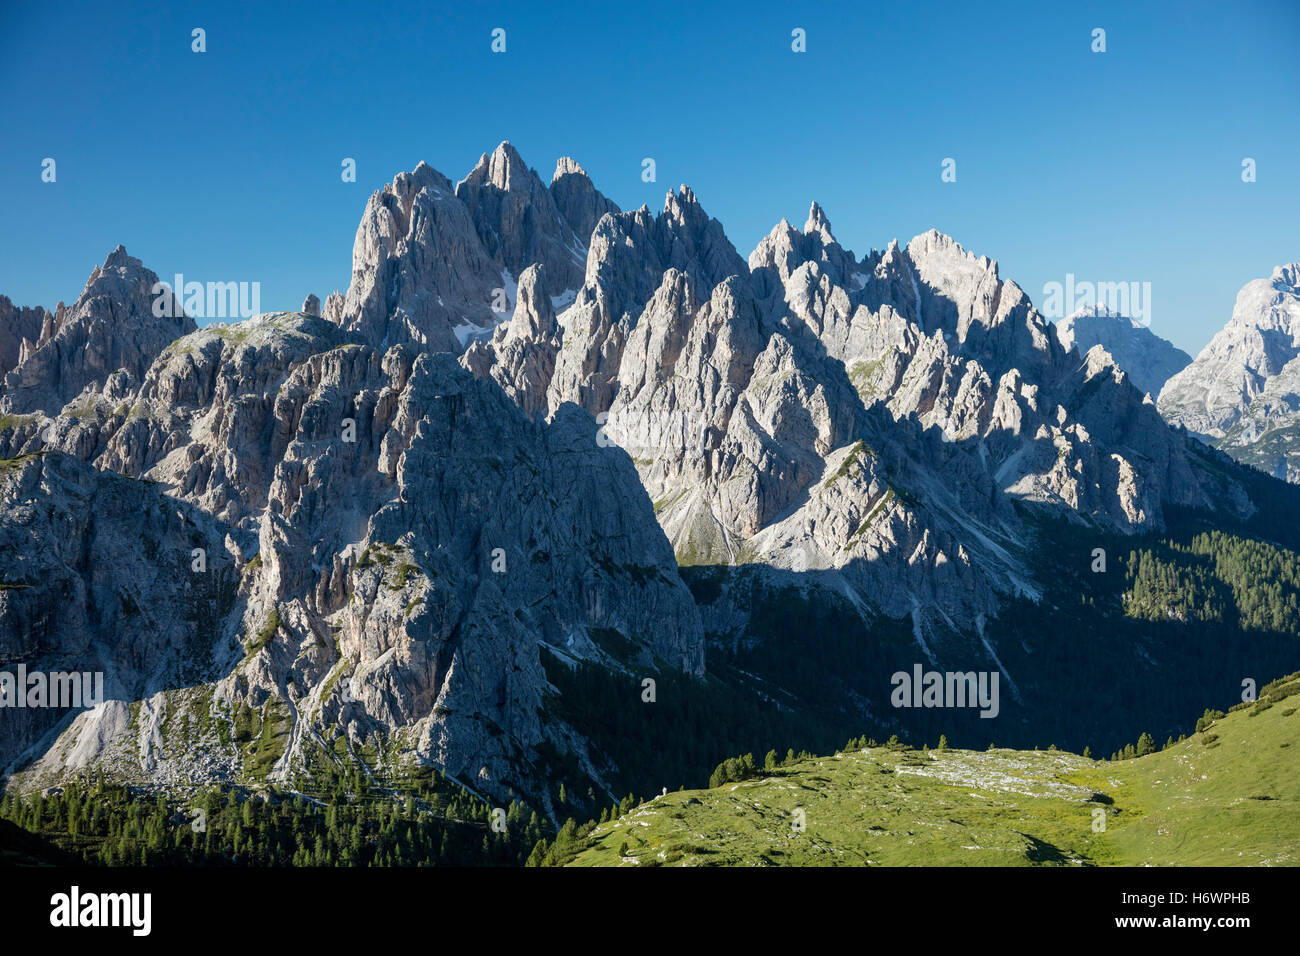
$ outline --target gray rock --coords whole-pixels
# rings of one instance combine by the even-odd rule
[[[1136,321],[1095,306],[1069,316],[1057,323],[1058,336],[1065,349],[1075,348],[1083,357],[1095,346],[1101,345],[1120,368],[1125,371],[1136,388],[1154,399],[1158,397],[1166,381],[1192,362],[1190,356]]]
[[[1277,267],[1269,278],[1250,281],[1239,291],[1231,319],[1189,366],[1169,380],[1159,395],[1158,408],[1170,422],[1183,426],[1237,458],[1292,482],[1300,480],[1300,262]]]
[[[919,652],[933,657],[927,634],[984,656],[983,622],[1016,595],[1037,599],[1032,508],[1108,531],[1157,531],[1170,504],[1248,514],[1255,506],[1230,472],[1202,467],[1205,451],[1166,424],[1101,342],[1080,355],[996,267],[935,230],[859,259],[836,240],[826,213],[814,202],[801,232],[782,220],[745,261],[686,186],[668,195],[661,213],[617,211],[572,161],[561,160],[549,188],[503,143],[457,186],[423,163],[370,197],[357,233],[349,290],[303,309],[203,329],[154,323],[140,288],[154,276],[118,250],[72,308],[50,315],[8,315],[17,361],[0,394],[0,457],[42,453],[0,473],[0,572],[32,586],[0,591],[0,617],[30,644],[8,650],[54,662],[106,659],[122,696],[94,713],[23,729],[3,754],[38,757],[17,786],[46,786],[80,767],[102,767],[131,782],[299,780],[319,769],[324,752],[362,754],[382,772],[413,755],[485,795],[546,794],[534,758],[555,748],[599,782],[606,770],[552,707],[546,668],[590,660],[631,677],[663,665],[696,675],[706,672],[701,618],[677,564],[745,566],[745,574],[836,593],[866,619],[909,616]],[[226,557],[229,578],[201,613],[169,555],[195,540]],[[255,761],[230,733],[168,731],[178,726],[234,729],[256,722],[275,743]],[[211,667],[182,684],[180,641],[198,633]],[[1285,405],[1288,393],[1258,389],[1259,408]],[[116,638],[88,623],[103,601]],[[124,588],[142,613],[127,629]],[[116,549],[124,569],[97,569]]]
[[[607,214],[616,214],[620,211],[618,206],[598,191],[585,171],[576,161],[567,156],[558,160],[549,188],[552,197],[558,210],[576,234],[584,249],[589,245],[591,235],[600,219]]]
[[[154,358],[172,341],[196,328],[195,323],[172,301],[176,315],[157,315],[155,309],[157,276],[119,246],[94,271],[77,301],[51,323],[51,333],[4,376],[0,412],[55,414],[88,388],[98,391],[120,370],[130,382],[140,383]]]
[[[52,336],[55,327],[54,316],[39,306],[34,308],[16,307],[8,297],[0,296],[0,378],[13,369]]]
[[[553,284],[559,289],[576,289],[583,275],[587,236],[579,236],[561,214],[551,193],[534,170],[528,167],[510,142],[502,142],[491,155],[483,154],[475,168],[456,186],[456,195],[468,208],[484,250],[513,276],[519,276],[530,264],[539,263],[546,268]]]

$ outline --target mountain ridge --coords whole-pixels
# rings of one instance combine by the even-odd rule
[[[1179,424],[1237,458],[1284,480],[1300,482],[1300,370],[1300,262],[1275,267],[1270,277],[1250,281],[1239,291],[1230,320],[1188,367],[1170,379],[1158,398],[1161,411],[1172,423]]]
[[[525,791],[551,812],[548,778],[562,769],[601,790],[618,774],[618,755],[591,750],[591,729],[556,718],[554,660],[623,677],[706,679],[719,648],[772,641],[731,598],[704,609],[683,577],[692,567],[840,608],[874,641],[894,641],[929,660],[999,669],[1010,650],[988,625],[1045,592],[1035,508],[1104,536],[1158,533],[1177,508],[1244,522],[1264,505],[1254,478],[1204,459],[1193,439],[1169,427],[1104,351],[1073,352],[996,263],[934,230],[859,258],[842,248],[816,202],[801,233],[782,220],[745,260],[687,185],[667,193],[662,211],[617,209],[571,160],[561,159],[548,185],[504,142],[457,184],[422,162],[370,196],[358,227],[348,292],[225,326],[154,317],[147,292],[157,278],[118,246],[50,336],[7,374],[0,402],[0,532],[18,541],[1,572],[0,622],[55,621],[68,592],[118,616],[148,606],[147,641],[188,625],[178,613],[201,587],[218,587],[224,604],[199,637],[214,666],[193,687],[149,685],[143,663],[116,664],[118,697],[96,709],[0,742],[0,761],[34,787],[98,765],[142,786],[198,778],[290,786],[353,763],[389,775],[414,759],[494,798]],[[191,508],[212,539],[185,549],[169,524],[101,523],[105,547],[167,551],[179,591],[86,573],[84,560],[36,576],[23,570],[31,547],[52,548],[55,524],[24,540],[34,512],[87,521],[99,485],[129,480],[147,515]],[[48,665],[89,659],[69,627],[48,627],[36,648],[4,650]],[[228,582],[183,572],[197,546]],[[853,690],[845,719],[864,717],[877,703]],[[9,320],[28,342],[37,316],[27,311]],[[45,480],[45,468],[77,474],[67,485]]]

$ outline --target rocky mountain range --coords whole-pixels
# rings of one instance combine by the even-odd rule
[[[222,782],[298,786],[358,767],[381,778],[414,764],[436,767],[485,799],[524,794],[551,813],[550,782],[563,768],[609,793],[620,755],[596,748],[547,667],[592,667],[626,681],[631,696],[653,675],[717,680],[713,649],[754,644],[758,593],[779,588],[846,609],[867,629],[899,623],[905,653],[934,665],[1001,670],[1014,694],[1051,687],[1052,674],[1011,673],[988,626],[1021,602],[1043,602],[1047,569],[1040,520],[1059,521],[1105,540],[1161,532],[1174,510],[1243,522],[1265,506],[1249,475],[1163,421],[1147,392],[1170,356],[1079,321],[1058,329],[994,263],[935,230],[859,257],[841,246],[816,202],[801,229],[782,219],[745,259],[687,186],[668,192],[662,209],[619,210],[572,159],[560,159],[548,185],[504,142],[456,184],[423,162],[370,196],[356,234],[349,288],[291,311],[198,328],[188,316],[155,316],[152,272],[118,246],[70,307],[18,309],[0,299],[0,669],[103,671],[108,701],[79,713],[32,709],[0,725],[0,763],[21,787],[41,787],[92,769],[147,787]],[[887,686],[845,704],[853,721],[880,717]],[[1261,361],[1281,360],[1274,334],[1261,332]],[[1199,432],[1236,423],[1215,405]],[[1202,359],[1164,387],[1162,409]],[[717,571],[713,600],[702,599],[699,581]],[[1115,666],[1147,667],[1140,648]],[[1295,296],[1295,270],[1273,276]]]
[[[1269,277],[1250,281],[1239,292],[1230,320],[1186,369],[1170,378],[1159,395],[1159,408],[1170,422],[1184,426],[1234,457],[1291,482],[1300,481],[1300,262],[1277,267]]]
[[[1142,323],[1101,306],[1094,306],[1069,315],[1056,324],[1063,346],[1076,349],[1084,356],[1095,346],[1101,345],[1118,365],[1128,373],[1135,387],[1153,399],[1158,397],[1166,381],[1191,363],[1191,356],[1152,332]]]

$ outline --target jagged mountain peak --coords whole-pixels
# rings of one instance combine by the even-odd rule
[[[827,242],[834,242],[831,225],[822,208],[817,202],[813,201],[810,207],[808,217],[803,229],[804,234],[820,233]]]
[[[619,213],[619,207],[597,190],[588,174],[577,161],[569,157],[563,157],[558,160],[549,188],[558,209],[584,247],[590,244],[591,235],[596,225],[604,215]]]
[[[138,277],[151,276],[156,280],[156,275],[145,267],[141,260],[130,255],[123,244],[118,244],[107,256],[103,264],[94,267],[78,302],[103,278],[114,276],[120,280],[130,281]]]
[[[112,268],[130,267],[133,263],[137,268],[140,267],[140,261],[130,256],[123,244],[118,244],[114,249],[107,257],[103,267],[106,270]]]
[[[586,171],[578,161],[570,157],[565,156],[558,159],[554,173],[549,184],[552,186],[563,177],[571,175],[580,176],[590,179]]]
[[[502,190],[507,190],[524,186],[524,178],[536,175],[525,162],[519,152],[509,141],[505,139],[489,154],[484,152],[475,166],[457,186],[458,195],[461,186],[467,183],[480,184],[486,182]]]
[[[1084,306],[1067,316],[1058,323],[1059,325],[1072,324],[1078,320],[1089,317],[1106,318],[1129,321],[1132,325],[1139,325],[1137,321],[1100,303],[1095,303],[1090,306]]]
[[[1081,309],[1056,323],[1058,338],[1065,349],[1077,348],[1084,355],[1095,346],[1103,346],[1118,366],[1124,370],[1139,391],[1157,397],[1165,383],[1192,361],[1189,355],[1153,333],[1144,324],[1101,305],[1093,305]]]
[[[96,266],[81,293],[70,308],[57,310],[53,322],[44,324],[40,340],[24,350],[17,365],[4,376],[0,411],[56,413],[86,389],[99,390],[113,378],[115,393],[138,386],[155,357],[172,341],[196,329],[195,321],[185,314],[174,294],[156,293],[159,277],[119,245],[107,256],[102,266]],[[158,315],[155,306],[158,294],[167,295],[167,307]]]
[[[930,256],[942,256],[954,264],[960,263],[967,268],[991,272],[993,279],[998,280],[998,263],[984,255],[977,255],[967,250],[951,236],[934,227],[910,239],[905,249],[913,259]]]
[[[693,190],[685,184],[681,184],[676,191],[670,189],[666,195],[662,213],[673,220],[682,223],[707,221],[708,217]]]
[[[1230,454],[1287,481],[1300,482],[1300,448],[1294,438],[1300,430],[1300,262],[1276,266],[1268,277],[1249,281],[1238,292],[1230,319],[1190,365],[1169,379],[1159,395],[1158,406],[1165,418],[1212,442]]]
[[[403,200],[405,209],[409,213],[411,201],[418,192],[427,188],[439,194],[450,193],[453,188],[450,179],[422,159],[410,173],[400,172],[394,178],[391,190]]]
[[[288,782],[307,764],[312,734],[345,735],[350,746],[390,739],[489,794],[549,785],[517,760],[556,744],[581,763],[587,751],[549,728],[551,687],[539,644],[560,656],[611,663],[601,636],[695,674],[704,671],[703,612],[730,629],[727,606],[698,608],[676,570],[679,562],[836,592],[861,619],[906,618],[920,654],[983,658],[984,622],[1021,598],[1038,599],[1033,507],[1110,532],[1158,528],[1165,504],[1199,506],[1209,497],[1180,437],[1144,406],[1106,347],[1066,353],[1017,285],[935,229],[859,264],[836,243],[824,210],[813,201],[802,233],[783,218],[745,263],[687,185],[668,194],[662,211],[618,212],[573,160],[561,159],[548,187],[507,142],[484,157],[458,186],[423,162],[371,196],[358,231],[349,297],[308,298],[301,314],[258,317],[237,331],[209,327],[156,350],[144,376],[128,369],[115,400],[59,409],[58,432],[99,472],[82,481],[116,507],[102,542],[162,541],[184,561],[190,546],[158,501],[165,493],[213,517],[208,550],[226,549],[230,607],[206,641],[230,659],[205,676],[223,707],[287,699],[302,725],[269,772]],[[68,313],[139,319],[141,298],[124,276],[153,277],[118,248]],[[71,359],[83,343],[60,332],[38,352],[60,358],[38,372],[81,397],[116,366],[109,357],[79,371]],[[87,581],[73,555],[55,568],[66,587],[5,596],[33,621]],[[138,755],[166,710],[153,709],[121,753]],[[163,486],[120,495],[109,470],[141,475]],[[26,464],[30,507],[46,515],[52,503]],[[131,578],[113,574],[95,601],[112,608]],[[85,717],[70,734],[96,755],[99,727]],[[80,527],[92,523],[95,502],[73,505]],[[166,608],[170,592],[156,587],[148,596]],[[241,753],[213,748],[234,769]],[[172,756],[177,778],[193,766]],[[2,398],[23,397],[24,378]],[[28,534],[11,520],[10,540]]]
[[[1284,286],[1292,289],[1300,288],[1300,261],[1275,267],[1270,278],[1271,284]]]
[[[1196,433],[1221,438],[1237,423],[1246,407],[1264,392],[1269,381],[1280,376],[1289,381],[1296,375],[1289,367],[1300,355],[1300,264],[1288,264],[1276,267],[1268,278],[1257,278],[1246,283],[1238,293],[1230,319],[1197,356],[1194,362],[1168,381],[1160,397],[1161,412]],[[1293,382],[1286,390],[1293,392],[1300,382]]]
[[[518,278],[534,262],[545,265],[554,294],[571,298],[583,282],[587,245],[598,221],[619,208],[598,192],[574,160],[561,160],[549,188],[509,141],[503,141],[489,154],[485,152],[470,173],[453,187],[449,179],[423,162],[370,196],[354,242],[352,280],[342,305],[326,302],[323,315],[377,345],[405,342],[436,351],[461,351],[471,339],[488,334],[512,309]]]

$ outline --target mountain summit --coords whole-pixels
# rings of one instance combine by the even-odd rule
[[[1159,397],[1159,408],[1168,420],[1212,441],[1233,456],[1289,481],[1300,481],[1300,262],[1276,267],[1270,277],[1252,280],[1240,290],[1229,322],[1186,369],[1169,379]]]
[[[1130,318],[1098,306],[1088,309],[1083,309],[1057,322],[1058,335],[1066,348],[1076,348],[1082,357],[1099,344],[1129,376],[1135,387],[1155,399],[1168,379],[1189,365],[1192,360],[1189,355],[1153,333],[1144,325]]]
[[[888,671],[918,662],[996,673],[1006,690],[998,733],[1025,738],[1061,701],[1060,584],[1188,512],[1227,526],[1281,514],[1277,489],[1165,423],[1133,380],[1146,375],[1096,346],[1081,356],[1066,337],[993,262],[934,230],[859,257],[835,240],[827,214],[814,202],[801,232],[782,219],[745,259],[687,185],[667,193],[661,210],[619,211],[573,159],[560,159],[548,184],[503,142],[456,184],[423,162],[370,195],[357,230],[348,293],[223,326],[152,315],[154,275],[118,247],[66,310],[0,309],[0,411],[0,663],[105,672],[108,700],[75,714],[33,709],[0,736],[0,763],[33,789],[94,769],[147,788],[209,782],[327,788],[360,773],[387,781],[433,766],[481,800],[523,796],[553,819],[562,815],[553,781],[589,810],[645,768],[646,740],[673,740],[671,759],[687,764],[743,726],[903,725],[887,706]],[[1113,621],[1068,660],[1073,683],[1181,666],[1188,643],[1106,643],[1122,626]],[[1260,360],[1271,370],[1296,268],[1275,273]],[[1195,643],[1197,668],[1215,653],[1272,665],[1274,644]],[[1093,698],[1097,709],[1144,696],[1116,685]]]

